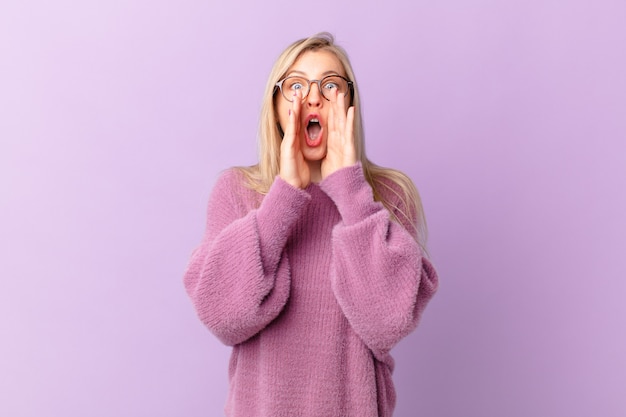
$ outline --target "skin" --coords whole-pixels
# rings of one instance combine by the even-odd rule
[[[339,169],[353,165],[357,162],[353,136],[354,118],[354,107],[349,107],[350,97],[339,95],[329,101],[324,98],[316,84],[312,84],[308,95],[303,101],[298,91],[294,97],[293,102],[289,102],[280,94],[276,102],[276,111],[280,125],[285,133],[281,145],[279,176],[294,187],[305,188],[312,182],[318,182]],[[287,76],[294,74],[301,75],[310,80],[321,79],[330,73],[346,76],[341,63],[332,52],[322,50],[318,51],[308,51],[302,54],[289,70]],[[318,114],[322,128],[322,142],[317,146],[308,146],[305,135],[307,117],[311,114]]]

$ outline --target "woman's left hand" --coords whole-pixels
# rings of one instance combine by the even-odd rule
[[[342,168],[354,165],[357,161],[353,132],[354,122],[354,106],[350,106],[346,113],[345,108],[345,102],[346,98],[343,94],[339,94],[336,99],[330,102],[327,125],[328,129],[327,146],[327,153],[321,164],[321,169],[322,179]]]

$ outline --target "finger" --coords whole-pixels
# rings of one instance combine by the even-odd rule
[[[345,130],[346,122],[345,99],[345,96],[342,94],[337,94],[336,107],[337,128],[342,134]]]
[[[298,90],[294,92],[293,97],[292,105],[291,110],[292,108],[292,113],[294,116],[294,121],[297,125],[298,123],[302,102],[302,97],[301,92]],[[296,131],[297,129],[298,125],[297,127],[296,125]]]
[[[288,118],[287,123],[284,134],[282,143],[282,147],[283,149],[286,145],[290,147],[292,145],[295,134],[294,129],[294,125],[292,121],[293,113],[291,109],[289,109],[288,112]]]
[[[335,125],[334,114],[335,110],[334,101],[332,97],[331,96],[331,100],[329,102],[329,109],[327,117],[327,121],[328,132],[329,134],[334,131]]]
[[[297,123],[300,106],[299,105],[300,101],[296,92],[294,92],[292,102],[290,107],[288,110],[288,121],[284,139],[286,139],[289,145],[289,146],[293,146],[296,141],[295,139],[298,133],[298,123]]]
[[[347,113],[345,121],[345,130],[346,138],[351,141],[354,141],[353,135],[354,129],[354,124],[355,110],[354,106],[350,106],[347,111]]]
[[[294,147],[299,149],[300,143],[298,139],[300,132],[301,127],[300,122],[300,114],[302,103],[302,96],[300,91],[296,91],[293,95],[293,99],[291,109],[291,117],[290,121],[293,125],[294,137]]]
[[[331,133],[338,138],[336,140],[336,144],[341,144],[345,143],[344,135],[345,123],[345,109],[342,98],[341,94],[334,93],[333,101],[331,100],[329,112],[329,133]]]

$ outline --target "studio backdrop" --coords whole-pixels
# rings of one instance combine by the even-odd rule
[[[429,253],[440,274],[441,289],[425,312],[418,329],[394,348],[398,417],[626,416],[626,335],[624,331],[626,280],[626,143],[626,3],[617,0],[527,1],[321,1],[314,3],[279,1],[35,1],[3,0],[0,15],[0,415],[15,417],[196,417],[221,415],[226,398],[229,351],[201,325],[184,291],[182,277],[192,251],[202,237],[208,195],[219,173],[230,166],[257,162],[257,127],[264,86],[275,58],[293,40],[329,30],[350,55],[362,96],[367,152],[374,162],[406,171],[420,190],[429,226]]]

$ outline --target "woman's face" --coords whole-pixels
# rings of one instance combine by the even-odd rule
[[[309,93],[301,102],[299,114],[297,114],[299,126],[296,130],[302,153],[305,159],[310,162],[322,160],[326,156],[328,130],[327,128],[328,112],[332,103],[321,94],[318,84],[311,83]],[[342,64],[333,53],[325,50],[305,51],[287,72],[285,77],[296,76],[309,80],[321,80],[329,75],[338,75],[346,77]],[[289,110],[293,108],[293,104],[284,97],[281,93],[277,91],[276,104],[277,117],[283,132],[286,131],[289,117]],[[346,112],[350,101],[350,95],[347,94],[343,111]],[[289,91],[283,83],[283,89],[287,95]],[[314,122],[317,118],[318,123]]]

